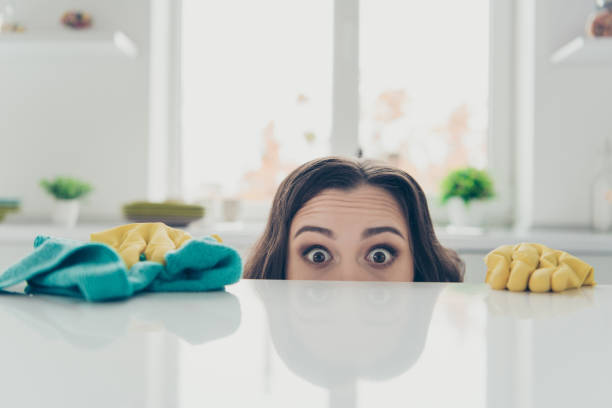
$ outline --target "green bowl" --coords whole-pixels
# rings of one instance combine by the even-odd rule
[[[0,222],[5,218],[6,214],[17,211],[17,208],[6,208],[0,207]]]
[[[199,205],[193,205],[174,202],[153,203],[153,202],[138,201],[126,204],[122,208],[124,216],[129,220],[135,222],[163,222],[170,226],[185,226],[192,222],[202,218],[205,213],[205,208]]]

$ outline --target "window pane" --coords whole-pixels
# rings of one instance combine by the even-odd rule
[[[317,156],[328,154],[331,117],[332,33],[333,3],[328,0],[295,1],[283,0],[237,0],[217,1],[183,0],[182,61],[182,123],[184,167],[184,186],[187,198],[196,199],[209,195],[212,189],[221,189],[220,194],[252,200],[270,200],[279,181],[296,166]]]
[[[437,193],[440,180],[450,169],[466,165],[485,167],[486,162],[489,44],[489,0],[446,0],[434,1],[360,0],[360,75],[361,110],[359,138],[365,156],[390,162],[403,168],[416,178],[427,193]]]

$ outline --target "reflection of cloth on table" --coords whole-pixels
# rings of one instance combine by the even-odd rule
[[[241,319],[241,309],[239,299],[234,295],[225,291],[215,291],[202,296],[197,293],[167,293],[160,296],[144,294],[133,299],[129,302],[115,302],[111,304],[87,303],[70,298],[44,297],[33,299],[23,295],[16,294],[0,297],[0,310],[14,316],[27,327],[35,331],[48,340],[62,339],[71,344],[81,348],[95,349],[107,346],[116,340],[136,333],[162,332],[171,333],[191,344],[200,344],[232,334],[239,327]]]
[[[559,292],[584,286],[592,286],[596,284],[594,280],[594,271],[592,266],[566,252],[552,249],[540,244],[532,243],[519,243],[521,244],[501,246],[490,252],[485,258],[487,269],[485,281],[494,289],[502,290],[507,288],[511,291],[523,291],[528,288],[533,292],[546,292],[550,291]]]
[[[145,291],[204,291],[220,289],[239,280],[242,272],[241,259],[235,250],[218,242],[213,237],[205,237],[188,241],[178,249],[164,253],[165,265],[151,261],[138,262],[128,269],[120,255],[108,245],[94,242],[86,243],[67,239],[38,236],[34,243],[34,252],[27,256],[0,275],[0,288],[6,288],[27,280],[26,292],[31,293],[43,293],[82,297],[89,301],[99,301],[129,297],[138,292]]]

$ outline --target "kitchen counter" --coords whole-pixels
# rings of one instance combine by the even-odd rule
[[[443,244],[460,252],[480,252],[484,250],[489,250],[500,245],[521,242],[537,242],[545,244],[553,248],[561,249],[572,252],[602,254],[612,254],[612,233],[598,233],[590,230],[572,229],[540,229],[528,230],[506,229],[484,229],[472,228],[456,229],[445,227],[436,227],[436,233],[439,239]],[[122,221],[115,224],[107,223],[100,223],[80,224],[74,228],[64,228],[48,224],[18,224],[0,223],[0,243],[22,243],[31,244],[37,235],[47,235],[84,240],[89,240],[90,233],[107,229],[128,222]],[[193,235],[198,236],[213,233],[220,234],[229,244],[238,248],[249,248],[262,233],[265,226],[261,223],[236,223],[220,223],[213,225],[203,225],[195,224],[185,229]]]
[[[413,406],[424,407],[607,407],[612,406],[612,286],[603,285],[555,294],[540,294],[493,291],[483,284],[275,281],[242,281],[223,292],[143,294],[127,301],[91,304],[74,299],[48,296],[0,295],[3,355],[0,379],[4,407],[397,407]]]

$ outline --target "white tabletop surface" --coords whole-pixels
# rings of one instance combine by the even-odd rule
[[[276,281],[242,281],[223,292],[199,293],[161,293],[140,295],[126,301],[96,304],[61,297],[0,294],[1,356],[0,383],[2,407],[423,407],[612,407],[612,287],[604,285],[556,294],[513,293],[490,290],[487,286],[466,284]]]

